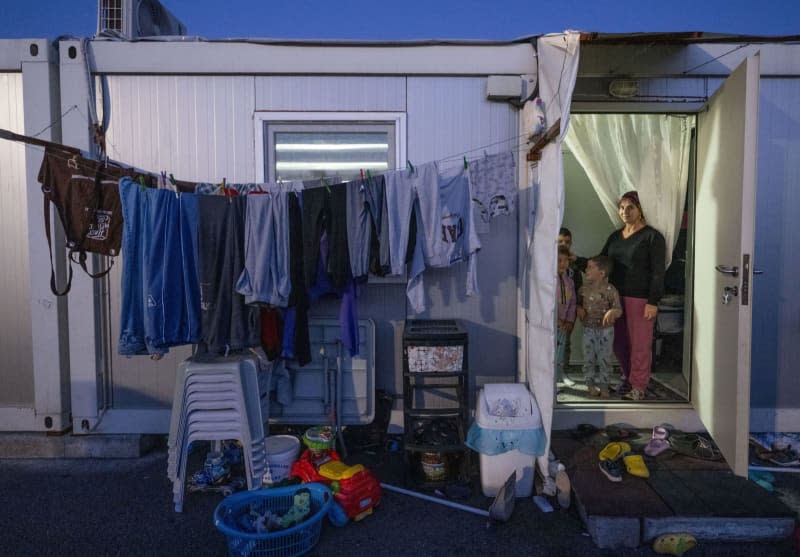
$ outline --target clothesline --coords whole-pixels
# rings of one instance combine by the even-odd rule
[[[0,138],[40,147],[49,147],[56,150],[71,154],[71,157],[62,157],[67,162],[76,155],[92,160],[98,160],[88,152],[78,148],[17,133],[0,128]],[[429,162],[437,164],[450,161],[454,164],[462,158],[465,164],[477,161],[488,156],[485,149],[518,140],[528,134],[521,134],[514,137],[491,143],[456,154]],[[319,187],[336,183],[346,183],[355,180],[343,180],[337,175],[324,175],[319,177],[295,181],[304,181],[304,187],[309,189],[317,186],[311,184],[316,181],[320,182]],[[530,142],[516,148],[503,150],[501,152],[509,151],[517,155],[526,151],[530,154],[541,149],[544,139],[549,138],[545,143],[549,142],[552,130],[558,127],[559,121],[548,130],[545,137],[541,139],[529,150],[527,146]],[[105,162],[134,170],[139,173],[152,176],[155,180],[160,180],[161,172],[146,170],[129,163],[118,161],[107,157],[98,162]],[[406,166],[374,172],[370,171],[371,176],[385,175],[386,173],[415,168],[420,164],[428,164],[428,162],[413,164],[408,160]],[[193,191],[192,186],[199,183],[219,183],[212,180],[174,180],[179,184],[183,184],[185,189],[179,191]],[[484,151],[484,156],[474,156],[467,160],[466,154],[480,150]],[[287,183],[295,180],[278,180]],[[101,177],[104,172],[100,171]]]

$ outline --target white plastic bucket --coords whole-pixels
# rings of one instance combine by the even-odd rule
[[[292,465],[295,461],[299,453],[300,445],[300,441],[296,437],[289,435],[277,435],[267,437],[265,442],[267,466],[267,470],[264,475],[262,484],[270,484],[278,482],[288,477]]]

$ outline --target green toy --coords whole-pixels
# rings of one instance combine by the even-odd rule
[[[311,511],[311,495],[308,489],[304,488],[297,491],[293,498],[293,506],[279,519],[279,523],[282,528],[288,528],[300,523],[308,517]]]

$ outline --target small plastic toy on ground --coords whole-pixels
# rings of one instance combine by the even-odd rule
[[[231,476],[231,471],[230,462],[227,455],[223,452],[209,452],[206,457],[203,468],[192,475],[187,483],[188,493],[203,492],[221,493],[226,497],[244,488],[246,483],[243,478]]]
[[[362,465],[346,465],[332,447],[335,438],[329,426],[315,426],[306,431],[303,440],[308,449],[303,452],[291,468],[290,475],[300,478],[304,483],[317,482],[329,485],[334,494],[335,501],[341,506],[347,518],[357,522],[370,514],[380,501],[382,493],[379,483],[372,473]]]

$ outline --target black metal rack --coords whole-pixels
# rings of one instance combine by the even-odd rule
[[[469,478],[469,451],[464,442],[469,415],[468,401],[469,397],[468,335],[457,320],[406,320],[403,337],[403,362],[404,442],[407,467],[415,481],[422,484],[433,485]]]

